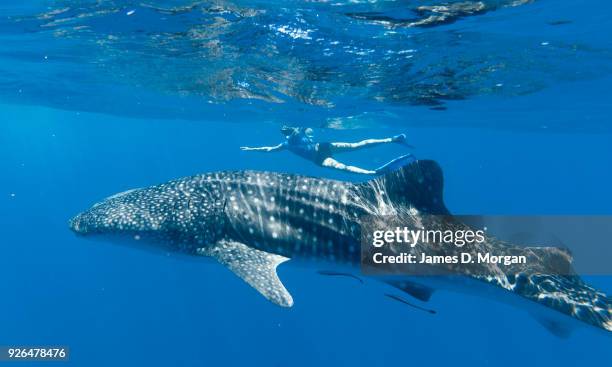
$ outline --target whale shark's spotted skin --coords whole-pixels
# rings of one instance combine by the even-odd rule
[[[201,179],[182,179],[146,189],[137,189],[113,196],[100,203],[94,205],[92,209],[74,218],[71,223],[72,228],[79,234],[88,235],[102,234],[112,236],[130,237],[137,241],[144,240],[150,241],[170,251],[193,253],[198,246],[218,241],[223,235],[223,224],[226,219],[223,212],[225,203],[223,198],[218,191],[208,189],[200,184]],[[209,224],[216,223],[215,227]]]
[[[361,260],[360,243],[364,217],[383,219],[388,215],[403,215],[414,221],[424,220],[424,214],[448,214],[442,199],[442,177],[440,168],[433,161],[417,161],[398,172],[361,184],[279,173],[248,171],[209,173],[180,179],[153,187],[133,190],[112,196],[72,219],[69,226],[78,234],[126,238],[133,243],[152,244],[165,251],[215,258],[273,302],[282,306],[292,306],[293,299],[276,274],[276,268],[280,263],[292,259],[315,263],[322,262],[358,268]],[[513,268],[511,273],[492,266],[477,274],[455,269],[456,273],[510,292],[595,326],[612,331],[610,299],[605,295],[586,285],[576,275],[548,275],[548,261],[537,261],[528,266]],[[570,257],[563,252],[540,251],[536,248],[517,248],[488,238],[483,248],[509,253],[513,251],[527,252],[538,258],[553,256],[569,266]],[[556,322],[545,318],[544,325],[558,335],[566,332]],[[407,282],[402,282],[401,289],[411,292]]]
[[[140,240],[147,239],[164,245],[170,250],[193,253],[197,248],[218,242],[223,239],[235,239],[245,241],[262,250],[292,257],[327,257],[331,260],[359,262],[359,217],[368,213],[354,201],[358,195],[355,184],[313,178],[245,171],[247,172],[226,172],[189,177],[146,189],[138,189],[113,196],[72,220],[73,229],[81,234],[100,234],[128,236]],[[301,246],[307,242],[312,246]]]
[[[358,196],[355,185],[348,183],[289,175],[282,175],[252,172],[240,172],[217,181],[222,190],[226,190],[230,194],[226,211],[231,228],[238,239],[259,249],[289,257],[312,258],[326,258],[331,261],[348,262],[359,262],[359,218],[367,212],[354,202]]]

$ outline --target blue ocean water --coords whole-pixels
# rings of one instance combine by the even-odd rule
[[[564,340],[549,333],[523,310],[493,300],[445,292],[436,293],[427,306],[439,311],[435,316],[417,311],[384,296],[384,289],[337,277],[324,277],[308,269],[280,265],[279,275],[296,300],[291,310],[272,305],[221,265],[178,259],[73,236],[66,221],[101,198],[132,188],[143,187],[198,173],[221,170],[250,169],[289,172],[354,181],[364,178],[321,168],[288,153],[260,154],[239,151],[242,145],[274,145],[282,140],[278,127],[284,123],[314,127],[318,140],[348,141],[406,133],[417,157],[438,160],[445,173],[445,200],[452,213],[612,215],[612,138],[610,123],[612,42],[610,38],[612,5],[604,1],[487,1],[479,2],[391,1],[365,2],[247,1],[29,1],[0,5],[0,185],[2,303],[0,345],[68,345],[72,352],[69,364],[79,366],[136,365],[219,366],[323,366],[400,365],[543,366],[608,365],[612,359],[609,335],[586,327]],[[389,146],[343,156],[348,163],[374,168],[406,151],[400,146]],[[584,277],[591,285],[612,293],[612,275]]]

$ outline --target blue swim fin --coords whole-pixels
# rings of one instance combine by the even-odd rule
[[[407,142],[407,138],[406,134],[400,134],[398,135],[397,135],[392,138],[395,143],[398,143],[405,146],[406,147],[412,149],[416,148],[415,147]]]
[[[376,170],[376,174],[385,174],[397,170],[406,165],[415,161],[416,159],[414,155],[410,154],[406,154],[396,158],[385,164],[377,169]]]

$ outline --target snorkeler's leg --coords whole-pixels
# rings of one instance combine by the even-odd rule
[[[378,139],[368,139],[353,143],[337,142],[333,142],[329,144],[333,153],[338,153],[357,150],[365,148],[373,147],[378,145],[392,143],[400,143],[410,147],[412,147],[406,143],[406,134],[401,134],[390,138]]]
[[[398,157],[390,161],[377,169],[376,170],[376,174],[383,174],[394,171],[416,160],[415,156],[411,154],[407,154]]]
[[[337,161],[332,158],[326,158],[321,164],[322,166],[336,169],[353,173],[371,175],[376,175],[377,173],[376,171],[368,170],[363,169],[358,167],[346,165]]]

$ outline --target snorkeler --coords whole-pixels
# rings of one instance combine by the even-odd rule
[[[406,142],[406,136],[402,134],[389,138],[379,139],[369,139],[354,143],[334,142],[315,142],[313,139],[313,130],[309,128],[294,127],[282,126],[281,132],[287,140],[275,146],[267,147],[240,147],[245,151],[274,152],[287,149],[287,150],[320,166],[332,168],[353,173],[372,175],[378,175],[395,170],[409,163],[415,159],[412,154],[403,155],[394,159],[375,170],[369,170],[344,164],[334,159],[333,154],[351,151],[388,143],[396,143],[411,147]]]

